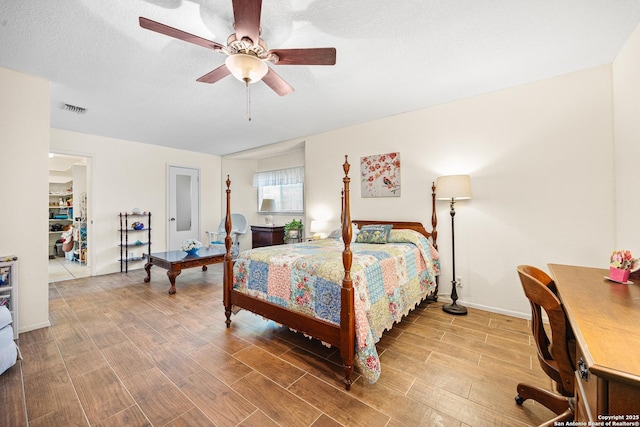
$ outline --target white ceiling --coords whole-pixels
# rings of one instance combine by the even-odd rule
[[[224,155],[409,111],[611,62],[640,21],[640,0],[264,0],[262,8],[262,37],[270,48],[337,47],[336,66],[272,66],[297,91],[281,98],[260,81],[251,87],[252,122],[245,119],[246,97],[244,84],[229,76],[215,84],[197,83],[196,79],[224,63],[224,55],[138,27],[139,15],[226,45],[233,24],[231,0],[66,0],[62,1],[0,0],[0,66],[47,78],[51,83],[51,127],[220,155]],[[60,109],[62,103],[85,107],[87,114],[77,114]]]

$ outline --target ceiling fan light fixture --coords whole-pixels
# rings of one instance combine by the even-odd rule
[[[237,53],[227,57],[225,64],[234,77],[240,81],[247,83],[253,83],[262,79],[268,71],[268,67],[264,62],[264,61],[257,57],[249,54]]]

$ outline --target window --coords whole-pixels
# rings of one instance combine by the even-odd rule
[[[294,168],[282,169],[255,173],[253,185],[258,188],[258,196],[257,205],[259,211],[263,199],[274,199],[276,203],[276,210],[273,212],[294,213],[302,213],[304,209],[304,167],[296,167]]]

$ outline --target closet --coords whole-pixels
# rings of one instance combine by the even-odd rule
[[[55,154],[50,156],[49,163],[49,259],[64,257],[66,261],[72,261],[86,266],[88,261],[87,217],[88,205],[87,163],[85,158]],[[59,242],[64,239],[64,243]]]

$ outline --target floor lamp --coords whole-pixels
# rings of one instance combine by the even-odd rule
[[[460,200],[471,199],[471,194],[470,177],[467,175],[452,175],[446,176],[438,177],[436,181],[436,196],[438,200],[446,200],[450,201],[451,228],[452,242],[452,282],[451,297],[452,303],[443,305],[443,310],[449,314],[460,315],[467,315],[467,308],[456,303],[458,296],[456,291],[457,281],[455,271],[455,246],[454,231],[455,201]]]

